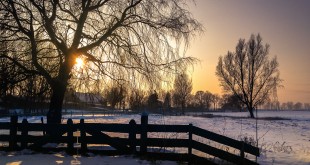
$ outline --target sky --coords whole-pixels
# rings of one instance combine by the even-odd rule
[[[229,51],[234,51],[237,43],[240,38],[248,40],[251,34],[260,34],[263,39],[264,44],[268,43],[270,47],[269,57],[277,56],[279,64],[280,78],[284,80],[282,84],[283,88],[278,89],[278,98],[280,102],[285,102],[289,101],[306,103],[310,103],[310,8],[310,0],[216,0],[196,0],[196,5],[190,5],[189,10],[197,20],[203,24],[204,28],[204,33],[196,37],[191,43],[190,47],[187,52],[188,56],[197,57],[200,61],[194,68],[192,73],[193,87],[193,92],[200,90],[221,94],[222,92],[218,79],[215,75],[215,70],[219,56],[224,55]]]

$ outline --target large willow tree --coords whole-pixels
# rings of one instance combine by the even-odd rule
[[[269,44],[263,45],[261,36],[259,34],[256,36],[252,34],[250,38],[247,42],[243,39],[240,39],[236,47],[235,52],[229,52],[224,56],[219,57],[219,61],[216,70],[216,74],[218,77],[222,87],[223,87],[224,91],[232,94],[238,98],[247,108],[250,113],[251,118],[254,118],[253,110],[259,105],[265,102],[269,97],[272,92],[276,91],[275,89],[279,87],[281,82],[279,75],[280,73],[278,69],[279,64],[276,57],[269,58]]]
[[[96,78],[102,75],[113,78],[118,71],[130,71],[142,75],[151,81],[156,72],[165,72],[177,65],[186,65],[194,59],[180,56],[180,45],[187,46],[190,39],[195,33],[201,31],[201,26],[191,15],[187,9],[188,0],[65,0],[0,0],[0,17],[1,35],[0,42],[7,45],[9,54],[0,56],[12,61],[26,72],[34,73],[45,78],[52,91],[49,110],[47,117],[48,123],[60,123],[62,106],[65,92],[71,77],[77,57],[86,60],[92,73],[88,78]]]

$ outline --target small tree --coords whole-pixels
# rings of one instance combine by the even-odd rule
[[[154,92],[150,94],[147,100],[147,105],[149,109],[150,107],[150,110],[156,110],[161,106],[161,102],[159,100],[158,94],[155,90]]]
[[[197,106],[201,109],[203,109],[205,105],[205,98],[204,100],[205,93],[202,91],[197,91],[194,96],[194,101]]]
[[[304,103],[304,109],[306,110],[310,110],[310,103]]]
[[[108,101],[113,109],[114,109],[117,104],[121,105],[122,102],[126,96],[125,97],[126,93],[126,90],[124,86],[120,85],[118,86],[114,86],[109,89],[108,90],[106,96],[107,101]]]
[[[303,108],[303,104],[300,102],[298,102],[294,104],[294,110],[301,110]]]
[[[204,93],[205,107],[207,110],[210,110],[211,106],[213,102],[213,97],[214,97],[212,93],[208,91],[207,91]]]
[[[168,92],[165,94],[164,103],[163,101],[163,106],[164,110],[169,110],[171,107],[171,96],[170,92]]]
[[[268,58],[269,50],[269,44],[263,45],[261,36],[258,34],[257,36],[251,35],[250,39],[246,43],[244,39],[240,39],[236,47],[235,52],[229,52],[224,56],[219,57],[219,61],[216,69],[216,73],[223,88],[225,92],[231,93],[237,96],[239,100],[243,102],[247,108],[250,113],[251,118],[254,118],[253,109],[268,99],[270,94],[274,91],[274,89],[280,86],[281,80],[279,76],[279,72],[278,67],[279,65],[276,57],[270,59]]]
[[[173,96],[174,102],[177,106],[181,106],[182,113],[184,114],[184,110],[186,106],[187,100],[192,90],[192,81],[188,76],[186,73],[178,74],[174,82],[174,92]]]
[[[239,111],[243,108],[243,104],[240,100],[236,95],[224,94],[222,97],[220,105],[221,107],[221,109],[226,110],[232,110],[236,111],[239,110]]]
[[[220,99],[220,96],[218,94],[214,94],[212,95],[213,109],[216,110],[217,109],[217,105]]]
[[[145,97],[145,92],[141,90],[135,89],[136,90],[132,90],[129,98],[129,105],[132,110],[140,110],[143,106],[143,101]]]

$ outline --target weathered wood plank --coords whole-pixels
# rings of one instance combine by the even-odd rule
[[[219,143],[224,144],[226,145],[240,150],[241,148],[242,150],[242,144],[240,141],[227,137],[202,129],[198,127],[193,126],[193,134],[209,139]],[[248,144],[244,144],[244,151],[253,155],[259,156],[259,149],[256,147],[252,146]]]
[[[89,123],[84,123],[84,128],[85,130],[92,129],[96,129],[97,131],[112,132],[125,133],[129,133],[130,129],[130,125],[128,124],[105,124]]]
[[[193,148],[202,152],[215,156],[224,160],[226,160],[233,163],[238,164],[242,164],[243,162],[248,165],[257,165],[257,163],[244,158],[243,160],[240,156],[238,156],[233,154],[219,149],[202,143],[196,141],[192,141],[192,144]]]
[[[10,122],[0,122],[0,129],[4,130],[8,129],[6,130],[10,129]]]
[[[34,123],[28,123],[28,131],[50,131],[58,134],[62,134],[66,132],[69,128],[70,127],[66,124],[50,124]],[[78,126],[77,124],[73,124],[70,129],[74,130],[72,131],[77,131]],[[23,126],[22,122],[17,124],[18,129],[21,129]]]
[[[110,145],[112,147],[122,152],[129,153],[130,153],[130,148],[125,144],[119,143],[121,142],[114,139],[116,138],[111,138],[111,137],[105,134],[100,131],[93,129],[87,129],[87,131],[85,131],[95,137],[100,138],[106,141],[106,143]]]
[[[148,138],[147,144],[148,146],[165,147],[185,147],[187,148],[189,143],[188,139],[173,139],[157,138]]]
[[[108,141],[104,138],[99,137],[95,136],[86,136],[85,139],[87,142],[87,144],[107,144],[109,145]],[[129,139],[127,138],[109,137],[114,141],[124,145],[129,145]]]
[[[87,143],[88,141],[86,139],[86,134],[84,124],[84,122],[85,124],[84,119],[80,119],[80,125],[79,123],[80,129],[79,127],[80,131],[80,138],[79,140],[81,144],[81,153],[84,154],[87,152]]]
[[[148,132],[172,132],[183,133],[187,133],[188,131],[188,125],[160,125],[148,124]]]
[[[17,144],[17,133],[18,129],[17,128],[18,116],[11,116],[10,121],[10,135],[9,144],[9,148],[13,150],[17,148],[18,147]]]
[[[34,143],[28,147],[31,148],[40,148],[44,145],[48,143],[67,143],[67,139],[69,139],[65,136],[48,136],[50,135],[42,136],[29,136],[29,135],[25,138],[27,139],[29,143]],[[75,137],[71,138],[75,141],[77,140],[77,137]]]
[[[135,120],[132,119],[129,123],[130,127],[128,138],[130,146],[131,153],[133,153],[133,155],[136,151],[136,145],[137,147],[136,140],[136,124]]]
[[[21,132],[22,137],[21,138],[21,148],[26,149],[24,148],[28,148],[27,147],[28,142],[26,138],[28,134],[28,123],[27,119],[23,119],[22,123],[23,125]]]
[[[8,142],[10,139],[11,138],[10,135],[0,135],[0,141],[3,142]]]

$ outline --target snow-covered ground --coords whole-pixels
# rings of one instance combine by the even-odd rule
[[[41,164],[48,165],[81,165],[79,164],[86,165],[153,165],[157,164],[166,165],[176,165],[176,163],[171,161],[161,161],[151,162],[146,160],[142,160],[131,156],[96,156],[96,155],[89,157],[74,156],[70,156],[63,152],[62,153],[48,154],[33,153],[33,151],[25,150],[21,152],[12,152],[8,153],[4,152],[0,152],[0,164],[3,165],[43,165]]]
[[[218,112],[203,114],[209,118],[204,117],[186,116],[173,116],[149,115],[149,123],[164,124],[182,124],[186,125],[190,123],[201,128],[209,130],[239,140],[244,139],[251,141],[256,142],[256,121],[257,123],[257,129],[258,145],[261,150],[261,155],[258,159],[258,163],[263,164],[291,164],[310,165],[310,111],[258,111],[258,120],[246,118],[249,114],[245,112]],[[40,162],[55,164],[72,164],[76,163],[87,164],[161,164],[177,164],[177,162],[163,161],[151,162],[137,158],[121,156],[117,157],[100,156],[82,157],[75,158],[74,156],[69,156],[63,153],[57,153],[48,155],[35,153],[28,151],[24,152],[16,152],[14,153],[0,152],[0,164],[34,164]],[[130,119],[135,119],[137,123],[140,123],[140,115],[132,115],[106,116],[98,114],[94,115],[93,114],[87,115],[82,115],[65,115],[63,122],[68,118],[72,118],[75,123],[78,123],[80,118],[84,118],[85,122],[108,123],[129,123]],[[28,121],[32,123],[36,122],[40,122],[40,117],[27,117]],[[10,118],[0,118],[0,122],[8,121]],[[75,159],[80,160],[75,162]]]

